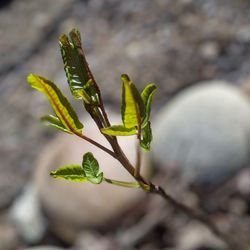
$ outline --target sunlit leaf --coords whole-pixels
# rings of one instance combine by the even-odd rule
[[[79,98],[84,100],[85,102],[89,104],[93,102],[96,103],[97,101],[96,89],[95,85],[89,85],[86,90],[86,84],[93,81],[93,77],[85,57],[81,42],[80,32],[74,28],[69,34],[69,37],[64,34],[59,39],[59,43],[61,50],[62,57],[64,62],[64,67],[69,85],[72,93],[75,98]]]
[[[150,186],[147,184],[136,182],[128,182],[116,180],[105,178],[104,177],[104,181],[108,182],[106,183],[112,184],[118,186],[130,188],[141,188],[148,192],[149,190],[150,192]]]
[[[101,129],[101,131],[104,135],[105,134],[113,136],[124,136],[135,135],[137,133],[137,129],[134,127],[128,128],[123,125],[113,125],[113,126]]]
[[[41,120],[45,125],[49,126],[54,127],[61,130],[61,131],[69,133],[73,133],[71,131],[67,130],[67,129],[62,123],[59,119],[58,117],[51,115],[46,115],[42,117],[41,116]]]
[[[145,113],[145,106],[141,96],[138,90],[132,81],[131,82],[130,86],[131,88],[131,89],[134,99],[135,100],[137,104],[139,109],[139,113],[141,117],[143,117]]]
[[[145,115],[143,121],[143,126],[146,125],[149,120],[151,108],[152,99],[155,92],[157,88],[154,83],[151,83],[147,85],[146,86],[143,90],[141,94],[142,99],[144,103],[146,111],[145,110]]]
[[[141,122],[141,117],[144,112],[144,105],[138,92],[135,86],[128,76],[124,74],[121,77],[123,83],[122,98],[122,108],[121,110],[123,123],[125,127],[130,128],[138,126]]]
[[[79,120],[76,113],[67,99],[61,92],[59,88],[52,82],[45,78],[37,75],[29,74],[27,78],[28,83],[34,88],[43,93],[46,95],[56,115],[59,119],[65,128],[72,133],[78,134],[82,132],[83,125]]]
[[[50,174],[52,177],[57,178],[68,180],[75,182],[86,182],[87,180],[85,173],[82,167],[78,165],[69,165],[67,166],[61,167],[58,169],[54,171],[51,171]]]
[[[129,182],[114,180],[106,178],[103,179],[107,182],[107,183],[123,187],[134,188],[140,188],[140,184],[137,182]]]
[[[150,145],[152,141],[152,132],[150,123],[149,120],[147,124],[144,129],[143,127],[142,134],[143,138],[142,139],[140,142],[140,145],[144,150],[149,151],[150,149]]]

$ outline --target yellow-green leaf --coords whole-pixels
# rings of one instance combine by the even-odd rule
[[[84,182],[88,181],[84,171],[82,167],[78,165],[70,165],[62,167],[54,171],[51,171],[50,174],[53,178],[69,180],[75,182]]]
[[[71,133],[62,123],[59,119],[58,117],[51,115],[46,115],[42,117],[41,116],[41,120],[45,125],[57,128],[58,129],[59,129],[64,132]]]
[[[136,127],[128,128],[123,125],[115,125],[101,129],[101,131],[104,135],[105,134],[113,136],[127,136],[134,135],[138,132],[137,131]]]
[[[145,114],[143,118],[143,127],[146,126],[149,120],[151,108],[152,99],[155,92],[157,88],[155,84],[151,83],[146,85],[141,94],[142,99],[145,106]]]
[[[45,78],[37,75],[31,74],[29,74],[27,78],[27,82],[34,88],[43,93],[46,95],[56,115],[59,119],[65,128],[72,133],[77,134],[81,134],[82,132],[83,125],[79,120],[76,113],[67,99],[61,92],[59,88],[52,82]]]
[[[135,86],[128,76],[124,74],[121,77],[123,83],[122,98],[122,106],[121,110],[123,123],[125,127],[129,128],[136,127],[141,123],[141,118],[144,112],[144,105],[139,94],[136,92],[138,92]]]
[[[148,192],[150,191],[150,186],[147,184],[136,182],[128,182],[116,180],[105,178],[104,177],[104,181],[108,182],[107,183],[123,187],[132,188],[141,188]]]

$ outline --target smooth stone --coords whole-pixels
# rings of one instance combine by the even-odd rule
[[[125,181],[135,181],[121,165],[118,161],[106,153],[87,142],[72,135],[60,133],[57,138],[46,147],[38,161],[35,177],[36,188],[43,208],[46,214],[49,218],[52,229],[56,234],[64,240],[71,242],[75,240],[78,233],[82,228],[91,227],[98,228],[109,227],[112,222],[118,223],[117,218],[137,204],[144,196],[144,191],[137,189],[131,189],[112,185],[105,183],[98,185],[87,183],[74,183],[69,181],[54,179],[48,175],[50,171],[67,164],[81,164],[83,154],[89,151],[93,153],[98,160],[100,165],[100,170],[104,172],[104,176],[108,178]],[[108,144],[102,134],[101,135],[91,118],[83,118],[84,128],[83,133],[93,139],[108,147]],[[119,137],[118,139],[125,153],[133,164],[135,163],[136,153],[136,137]],[[149,161],[143,156],[142,172],[149,175],[150,170]],[[111,118],[112,124],[121,124],[120,117],[111,113]]]
[[[41,211],[36,188],[32,182],[27,184],[23,192],[15,200],[9,211],[9,216],[14,225],[15,225],[16,229],[23,240],[29,244],[34,244],[42,240],[47,228],[47,223]]]
[[[183,179],[189,183],[196,184],[208,188],[217,186],[236,174],[240,170],[249,163],[250,149],[250,110],[249,99],[245,93],[239,89],[223,81],[206,81],[184,90],[168,103],[165,105],[157,116],[153,124],[154,139],[152,148],[156,162],[163,167],[174,167],[174,169],[178,169]]]

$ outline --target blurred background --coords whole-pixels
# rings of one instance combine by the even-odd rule
[[[129,249],[150,250],[159,249],[170,250],[227,249],[226,244],[208,230],[204,225],[192,220],[155,197],[144,195],[141,191],[103,185],[74,184],[49,178],[48,172],[64,164],[81,162],[82,153],[90,150],[94,152],[108,176],[124,180],[131,178],[120,169],[117,163],[86,143],[43,126],[39,122],[39,117],[52,111],[46,98],[29,87],[26,82],[26,75],[31,72],[53,80],[73,102],[68,89],[58,44],[58,35],[69,32],[74,27],[80,29],[88,62],[103,93],[104,100],[114,123],[119,123],[119,109],[121,101],[121,73],[127,73],[141,90],[146,83],[155,82],[158,88],[153,105],[153,152],[144,157],[144,174],[163,186],[177,199],[192,207],[204,210],[225,234],[229,235],[237,244],[239,249],[250,249],[250,179],[249,175],[250,137],[250,2],[246,0],[136,0],[60,0],[56,1],[42,0],[0,0],[0,9],[0,191],[0,250],[60,250],[64,249],[79,250],[109,250]],[[77,101],[72,103],[83,118],[87,133],[93,138],[102,142],[102,138],[97,135],[95,128]],[[132,162],[135,158],[133,139],[120,141]]]

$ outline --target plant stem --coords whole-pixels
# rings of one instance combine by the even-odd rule
[[[97,90],[97,94],[99,99],[100,104],[99,106],[103,115],[103,116],[105,123],[106,126],[110,126],[110,123],[105,109],[104,106],[102,98],[100,89],[92,73],[89,68],[88,64],[87,63],[88,72]]]
[[[226,235],[221,232],[216,226],[210,218],[210,217],[200,210],[196,210],[191,208],[180,202],[179,202],[168,194],[165,191],[161,186],[157,186],[151,183],[151,190],[148,192],[156,194],[162,197],[167,203],[171,205],[179,211],[180,211],[188,216],[193,219],[200,222],[206,226],[212,233],[224,241],[228,246],[227,250],[234,250],[238,249],[238,246]]]
[[[151,184],[151,188],[150,192],[161,196],[165,200],[172,205],[177,209],[188,215],[190,215],[188,216],[205,224],[214,234],[220,236],[218,237],[224,238],[224,236],[222,236],[220,232],[217,228],[211,221],[209,217],[200,211],[195,210],[190,208],[182,203],[179,202],[168,194],[165,191],[161,186],[157,186],[153,184]]]
[[[98,143],[83,135],[77,135],[80,137],[88,141],[106,152],[119,161],[132,176],[137,180],[139,184],[144,190],[150,192],[148,193],[156,194],[160,196],[169,204],[179,211],[185,214],[191,218],[200,222],[207,226],[211,232],[218,236],[230,246],[232,244],[228,238],[222,233],[220,231],[206,214],[199,210],[195,210],[189,207],[178,201],[165,192],[163,188],[152,183],[147,181],[139,174],[135,177],[135,170],[133,166],[123,152],[119,145],[117,141],[112,141],[111,145],[114,151],[114,152],[111,151]],[[107,182],[112,183],[112,180],[106,179]],[[149,189],[143,187],[147,187],[151,187]]]
[[[88,137],[82,134],[75,134],[79,137],[85,140],[99,148],[107,153],[116,159],[117,159],[117,157],[115,153],[109,149],[95,141]]]
[[[137,158],[136,162],[135,171],[135,177],[138,177],[140,175],[141,163],[141,152],[140,145],[140,141],[138,141],[137,145],[137,149],[136,149],[137,151],[136,156],[137,154],[136,160]]]
[[[137,150],[136,155],[137,155],[136,159],[135,172],[135,177],[138,177],[140,175],[141,165],[141,149],[140,145],[141,139],[141,118],[139,113],[137,114],[138,122],[138,127],[137,140],[138,138],[137,146]]]
[[[141,156],[140,146],[141,134],[141,126],[138,126],[138,132],[137,137],[139,141],[137,148],[137,155],[136,166],[134,167],[130,162],[124,153],[119,144],[116,137],[112,136],[104,135],[112,147],[113,151],[110,150],[100,144],[89,138],[81,134],[76,135],[80,137],[85,140],[86,140],[104,151],[119,161],[123,166],[135,179],[143,190],[153,194],[156,194],[160,196],[169,204],[179,211],[185,214],[191,218],[200,222],[207,226],[211,232],[219,237],[229,245],[230,249],[237,250],[231,246],[233,245],[230,239],[223,234],[216,226],[207,215],[200,210],[195,210],[178,201],[164,191],[164,189],[160,186],[155,185],[149,181],[145,180],[140,174]],[[102,117],[93,114],[87,105],[85,105],[87,110],[94,120],[100,130],[104,126],[110,126],[110,123],[108,119],[107,114],[104,107],[102,97],[98,86],[91,72],[90,73],[94,83],[97,88],[97,92],[99,99],[100,103],[99,107],[102,113]],[[114,184],[123,186],[128,185],[124,182],[116,181],[104,178],[106,182]]]

